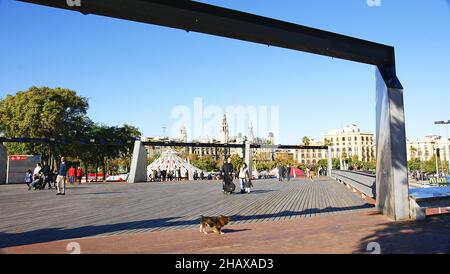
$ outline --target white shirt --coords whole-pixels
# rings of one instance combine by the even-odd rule
[[[33,176],[34,175],[40,174],[39,173],[41,169],[41,167],[37,166],[34,170]]]
[[[248,177],[248,168],[242,168],[240,169],[239,178],[240,178],[244,179]]]

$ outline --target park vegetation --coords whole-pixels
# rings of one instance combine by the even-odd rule
[[[31,155],[40,155],[54,168],[60,156],[65,156],[71,164],[83,166],[86,172],[93,171],[97,174],[100,167],[104,171],[116,172],[120,169],[129,169],[134,141],[142,135],[137,128],[129,125],[117,126],[110,126],[94,122],[86,115],[89,108],[88,99],[78,95],[75,91],[62,88],[32,87],[25,91],[20,91],[13,95],[7,95],[5,99],[0,99],[0,134],[4,137],[35,138],[44,138],[60,140],[67,140],[67,142],[51,143],[5,143],[10,154]],[[124,141],[123,145],[99,145],[89,144],[91,140],[100,141]],[[69,142],[72,140],[85,140],[84,144]],[[102,172],[104,180],[106,172]]]

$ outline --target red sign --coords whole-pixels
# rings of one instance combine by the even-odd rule
[[[27,160],[27,156],[10,156],[10,160],[13,161],[25,161]]]

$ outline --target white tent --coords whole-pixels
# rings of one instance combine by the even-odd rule
[[[178,154],[176,151],[170,149],[162,153],[161,157],[157,159],[157,160],[147,167],[147,175],[149,176],[155,170],[163,170],[176,172],[179,168],[181,171],[181,175],[183,178],[187,170],[190,176],[191,177],[196,170],[199,175],[202,171],[189,163],[185,162]]]

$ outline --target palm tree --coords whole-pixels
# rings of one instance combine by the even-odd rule
[[[311,141],[309,137],[305,136],[302,138],[302,141],[303,145],[308,146],[310,145]]]
[[[416,148],[412,146],[411,145],[410,149],[412,157],[412,158],[416,158],[417,152],[417,148]]]

